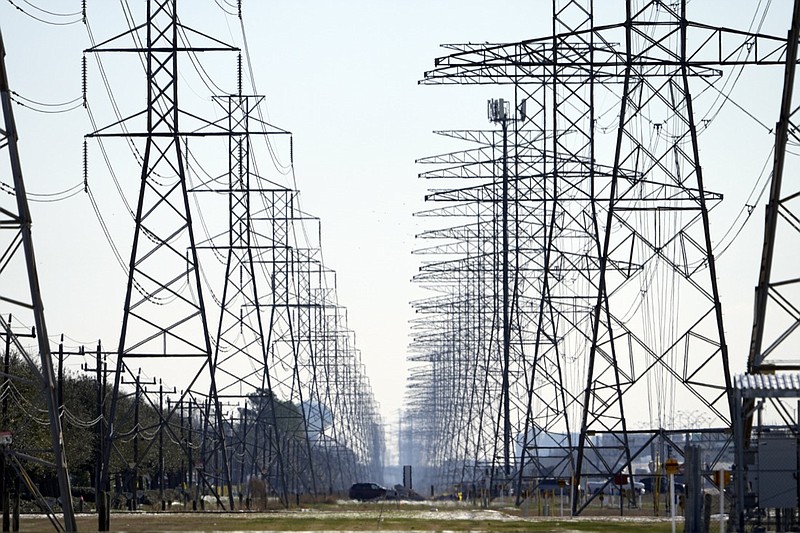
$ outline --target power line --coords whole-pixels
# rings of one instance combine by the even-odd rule
[[[69,13],[59,13],[47,10],[37,6],[28,0],[23,0],[23,2],[33,8],[46,14],[53,16],[65,17],[80,16],[82,15],[82,12],[80,11]]]
[[[39,22],[55,26],[65,26],[74,24],[82,22],[82,18],[76,18],[75,20],[63,22],[55,22],[46,20],[27,11],[18,5],[12,0],[7,0],[10,4],[20,12],[29,17]],[[73,16],[68,14],[66,15],[54,14],[57,16]],[[26,1],[26,3],[34,7],[30,3]],[[41,11],[45,11],[38,8],[35,8]],[[78,12],[77,15],[81,15]]]
[[[15,91],[11,90],[10,93],[15,96],[19,99],[26,101],[25,102],[45,107],[64,107],[73,104],[82,100],[81,95],[75,98],[64,102],[56,103],[48,103],[35,100],[29,98],[22,95]]]
[[[46,114],[57,114],[66,113],[82,107],[83,103],[79,102],[71,107],[64,109],[40,109],[32,106],[25,103],[21,100],[17,98],[12,97],[11,100],[22,107],[29,109],[35,112]]]

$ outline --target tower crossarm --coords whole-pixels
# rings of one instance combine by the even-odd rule
[[[558,48],[554,53],[552,36],[504,44],[468,45],[442,45],[458,52],[435,59],[435,68],[424,73],[424,77],[419,83],[428,85],[447,84],[535,84],[552,77],[552,67],[558,67],[560,80],[584,83],[591,68],[596,82],[623,83],[626,60],[624,50],[617,43],[624,42],[626,24],[620,23],[582,31],[557,35]],[[716,67],[742,65],[784,65],[787,43],[786,38],[687,21],[687,48],[684,60],[678,51],[667,43],[681,31],[681,25],[676,21],[667,22],[634,20],[631,31],[646,43],[646,52],[635,57],[635,67],[642,76],[673,76],[676,67],[686,66],[691,77],[714,77],[720,74]],[[593,38],[594,46],[586,45]]]

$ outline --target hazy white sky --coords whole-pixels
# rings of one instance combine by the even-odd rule
[[[550,1],[389,0],[243,0],[245,22],[258,92],[265,95],[270,122],[293,132],[295,169],[304,209],[321,218],[325,263],[338,272],[339,301],[345,306],[375,392],[386,415],[402,406],[410,301],[422,295],[409,283],[419,264],[412,254],[414,235],[424,227],[411,214],[422,209],[425,184],[416,178],[415,158],[463,147],[444,144],[429,132],[435,129],[486,128],[485,103],[488,98],[511,95],[507,87],[428,87],[416,85],[435,57],[446,53],[437,45],[450,42],[505,42],[550,34]],[[125,280],[104,238],[85,194],[61,202],[33,204],[34,232],[50,334],[66,333],[72,346],[102,338],[107,349],[116,348]],[[56,26],[37,22],[1,0],[0,15],[11,87],[24,97],[44,102],[63,102],[81,95],[81,56],[89,42],[83,24]],[[772,139],[766,130],[729,104],[701,136],[703,162],[709,189],[725,193],[726,203],[711,219],[718,242],[744,204],[768,154]],[[63,190],[82,181],[82,136],[92,129],[82,108],[63,114],[41,114],[17,107],[23,165],[29,192],[46,193]],[[754,217],[720,261],[719,274],[735,374],[744,369],[760,247],[763,201]],[[770,127],[777,119],[781,71],[747,69],[731,97]],[[240,46],[238,19],[225,15],[213,0],[183,0],[178,7],[185,24]],[[137,111],[144,106],[144,81],[132,60],[105,56],[123,114]],[[702,22],[747,29],[755,10],[754,2],[706,0],[689,4]],[[106,177],[97,153],[91,156],[89,179],[118,242],[126,243],[126,216]],[[89,21],[98,42],[126,29],[119,1],[88,0]],[[784,36],[788,29],[789,1],[775,2],[762,31]],[[209,59],[209,69],[223,89],[235,90],[234,59]],[[79,0],[29,0],[34,5],[60,14],[81,11]],[[596,2],[598,23],[621,21],[621,3]],[[208,91],[188,75],[180,88],[188,105]],[[89,97],[101,109],[105,94],[95,70],[90,69]],[[137,170],[129,159],[119,165],[122,180],[135,180]],[[53,22],[74,20],[39,13],[22,0],[13,2]],[[141,12],[144,0],[128,0],[136,14]],[[110,122],[108,113],[97,122]]]

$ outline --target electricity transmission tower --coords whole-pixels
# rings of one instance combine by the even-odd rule
[[[145,23],[89,49],[92,53],[121,52],[140,53],[147,77],[148,107],[88,136],[98,138],[123,137],[142,167],[124,315],[110,418],[118,422],[107,436],[102,479],[107,488],[111,471],[126,477],[127,491],[135,491],[139,467],[154,450],[156,438],[137,449],[133,464],[116,442],[132,427],[129,422],[141,403],[157,414],[159,442],[168,435],[188,459],[189,469],[183,474],[195,503],[203,505],[202,495],[210,493],[218,505],[234,509],[234,492],[238,492],[240,508],[252,478],[258,478],[288,506],[290,493],[317,495],[324,491],[344,490],[357,479],[380,479],[382,438],[378,411],[342,307],[337,303],[335,274],[323,265],[319,221],[300,210],[298,191],[278,184],[261,173],[254,139],[265,140],[271,160],[279,167],[270,137],[289,133],[264,122],[259,105],[263,97],[243,95],[240,58],[238,94],[213,97],[223,117],[212,122],[178,106],[179,55],[187,54],[204,81],[208,74],[199,62],[198,52],[236,50],[179,22],[175,0],[148,0]],[[167,407],[136,379],[136,401],[123,400],[124,375],[138,375],[141,369],[145,379],[161,376],[181,394],[168,397]],[[198,160],[188,141],[205,137],[228,141],[223,174],[212,173],[213,163]],[[223,230],[209,231],[204,215],[226,213]],[[210,211],[200,205],[209,198],[225,199],[224,208]],[[208,293],[219,311],[213,313],[203,301]],[[124,38],[133,38],[133,48],[119,44]],[[194,236],[201,226],[206,237],[199,241]],[[190,211],[190,197],[198,206]],[[193,229],[193,217],[201,222]]]
[[[520,406],[511,446],[505,429],[494,432],[493,452],[466,456],[473,463],[502,461],[513,451],[513,474],[519,488],[547,476],[571,477],[576,492],[583,476],[607,481],[620,472],[632,473],[633,460],[651,445],[659,429],[672,426],[671,414],[678,408],[707,410],[721,429],[731,427],[731,383],[708,214],[722,197],[706,189],[700,161],[692,85],[711,86],[724,66],[779,65],[784,61],[786,39],[694,23],[687,18],[685,2],[626,1],[624,23],[595,27],[592,0],[555,0],[552,36],[512,43],[447,45],[453,52],[436,60],[436,68],[424,74],[423,85],[482,84],[511,86],[515,129],[543,132],[537,138],[509,139],[509,148],[492,156],[496,162],[529,149],[533,167],[497,166],[486,203],[510,204],[513,223],[490,226],[495,235],[484,241],[482,252],[493,257],[494,296],[510,292],[512,319],[490,321],[488,339],[504,338],[504,328],[516,329],[517,363],[525,370],[517,390],[507,380],[476,409],[506,413],[505,398]],[[439,215],[467,215],[470,208],[464,197],[468,189],[448,188],[427,197],[453,199],[452,207],[437,210]],[[473,342],[454,350],[420,346],[431,357],[481,357]],[[458,269],[461,263],[436,262],[449,280],[467,277],[467,283],[481,275],[481,268]],[[474,313],[480,300],[473,296],[457,299],[463,304],[447,308],[450,314]],[[650,437],[633,436],[628,425],[632,419],[652,429]],[[464,341],[463,333],[440,329],[441,343]],[[501,240],[514,258],[526,258],[534,268],[496,258],[505,254]],[[532,178],[533,185],[521,192],[501,185]],[[439,463],[465,462],[465,456],[450,451]],[[490,377],[489,364],[471,378],[479,381]],[[610,110],[598,108],[599,95],[614,103]],[[616,124],[598,127],[598,119],[617,116]],[[456,253],[458,244],[450,242],[441,253]],[[448,443],[455,435],[444,430],[440,439]],[[445,239],[459,238],[454,232],[438,231]],[[580,512],[580,499],[575,496],[573,512]],[[501,221],[497,209],[486,216]],[[513,272],[507,276],[502,271],[507,264]],[[443,320],[450,328],[454,317]]]
[[[55,380],[32,239],[32,221],[27,199],[18,146],[17,132],[5,63],[5,46],[0,32],[0,103],[4,120],[0,125],[0,148],[8,153],[8,166],[3,169],[4,184],[9,177],[13,193],[9,196],[4,195],[0,211],[0,225],[3,249],[0,270],[4,281],[0,301],[14,313],[7,319],[0,317],[0,327],[5,338],[6,351],[1,393],[5,399],[10,394],[18,379],[30,382],[31,378],[41,392],[49,418],[50,451],[22,450],[13,442],[14,436],[9,433],[2,435],[0,463],[3,487],[3,507],[8,511],[6,472],[11,469],[25,482],[26,488],[42,505],[56,530],[61,531],[76,531],[76,526],[59,407],[56,400]],[[63,515],[63,523],[59,522],[26,471],[25,465],[31,460],[54,468],[56,472]],[[32,320],[39,353],[38,364],[21,342],[20,336],[12,330],[12,316],[25,321]],[[9,351],[12,346],[27,368],[29,376],[11,375],[9,368]],[[8,423],[7,400],[3,399],[1,431],[5,431]]]
[[[758,467],[750,458],[759,456],[761,442],[755,442],[754,419],[757,414],[760,427],[765,410],[791,430],[795,439],[799,417],[795,402],[798,396],[797,383],[800,360],[797,354],[797,330],[800,323],[800,279],[797,275],[796,251],[800,240],[799,214],[800,183],[797,178],[798,160],[792,148],[797,145],[798,88],[796,75],[800,34],[800,1],[795,0],[784,55],[784,72],[778,122],[773,130],[775,136],[770,190],[766,210],[763,242],[746,373],[737,380],[737,392],[741,397],[735,406],[734,432],[737,448],[735,477],[736,514],[731,513],[734,526],[744,530],[749,510],[766,507],[760,489],[748,486],[747,480],[758,475]],[[741,390],[748,388],[757,395],[743,394]],[[752,492],[758,492],[758,499],[751,500]],[[755,397],[764,398],[758,405]],[[759,426],[757,436],[761,437]]]
[[[755,310],[748,361],[747,372],[751,374],[782,372],[800,370],[800,359],[792,342],[796,339],[800,316],[798,304],[797,289],[800,280],[796,275],[796,262],[780,250],[796,250],[800,228],[798,224],[798,192],[800,185],[795,178],[797,161],[790,148],[797,142],[797,112],[800,107],[797,102],[796,64],[800,34],[800,2],[795,1],[784,59],[785,63],[782,96],[779,118],[775,130],[775,146],[770,194],[766,209],[766,218],[758,284],[756,288]],[[752,411],[748,416],[747,439],[752,420]]]
[[[88,135],[97,138],[121,137],[131,141],[144,139],[144,149],[136,152],[142,164],[123,316],[116,365],[114,391],[109,414],[109,431],[104,453],[103,484],[108,487],[114,443],[118,437],[119,419],[127,415],[118,411],[120,388],[124,376],[137,374],[137,364],[152,376],[169,371],[174,386],[183,393],[170,412],[159,411],[156,399],[145,393],[143,399],[159,413],[172,438],[186,448],[188,444],[176,435],[169,423],[184,400],[196,404],[201,415],[201,445],[193,467],[198,473],[197,482],[215,494],[220,486],[227,484],[228,506],[233,508],[233,496],[230,487],[229,457],[214,355],[211,344],[188,196],[186,166],[181,139],[194,136],[229,135],[228,131],[182,110],[179,106],[179,55],[236,49],[179,23],[175,0],[147,0],[145,23],[88,49],[93,53],[126,52],[141,55],[146,75],[147,100],[145,109]],[[221,458],[221,470],[208,468],[215,456]],[[146,457],[155,443],[152,439],[141,455]],[[126,46],[121,41],[127,38],[133,39],[133,47]],[[194,122],[193,127],[187,127],[182,122]],[[204,45],[191,44],[199,39]],[[137,123],[144,119],[144,127]]]
[[[259,462],[257,447],[247,445],[264,421],[273,428],[279,428],[271,365],[263,322],[260,291],[259,268],[266,260],[265,255],[275,248],[275,243],[263,244],[258,241],[253,219],[257,212],[253,206],[259,195],[285,191],[267,182],[254,171],[254,156],[251,152],[253,138],[258,135],[289,133],[264,123],[254,114],[264,97],[258,96],[243,96],[239,94],[215,98],[224,112],[228,139],[228,165],[227,182],[222,189],[212,179],[195,187],[191,192],[214,192],[224,194],[228,199],[228,230],[220,239],[227,242],[217,243],[213,238],[197,247],[224,253],[225,271],[212,366],[216,374],[217,396],[225,401],[244,402],[243,416],[247,418],[250,396],[256,395],[249,431],[246,423],[237,432],[231,423],[230,431],[249,460],[254,465]],[[277,482],[272,482],[284,504],[288,506],[283,445],[276,430],[266,434],[271,440],[263,444],[274,451],[275,458],[267,461],[277,463]],[[241,460],[238,482],[243,485],[241,471],[248,460]],[[262,464],[258,470],[269,469],[267,464]]]
[[[430,448],[436,462],[456,484],[465,478],[474,483],[488,472],[492,480],[508,480],[514,462],[516,433],[523,422],[527,367],[526,344],[533,333],[530,309],[538,305],[530,285],[541,272],[538,253],[542,248],[540,223],[534,207],[540,194],[541,179],[535,172],[543,157],[539,148],[545,137],[540,130],[523,130],[517,125],[525,120],[522,116],[512,117],[504,100],[489,102],[490,119],[501,123],[501,130],[442,131],[437,134],[469,143],[472,148],[417,160],[422,164],[438,168],[420,174],[428,180],[463,180],[470,185],[456,189],[432,189],[425,199],[443,206],[416,214],[423,217],[446,217],[458,225],[425,231],[417,237],[443,243],[418,249],[415,253],[429,257],[414,280],[437,295],[412,304],[423,317],[415,326],[412,360],[432,363],[431,373],[423,377],[437,389],[427,401],[419,399],[421,406],[430,405],[439,414],[430,421],[448,427],[430,430],[435,434],[455,431],[458,437],[441,444],[430,438]],[[460,465],[445,459],[454,455],[476,458],[471,465]]]

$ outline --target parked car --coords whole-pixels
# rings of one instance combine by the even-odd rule
[[[563,486],[559,484],[559,479],[547,478],[540,479],[534,489],[537,493],[551,493],[558,494],[563,491],[564,496],[570,494],[571,487],[568,480],[563,480]]]
[[[656,487],[658,488],[658,493],[665,494],[669,492],[668,478],[665,476],[660,476],[660,484],[655,481],[656,476],[643,476],[640,478],[644,486],[646,491],[652,493],[654,492]],[[675,494],[685,494],[685,484],[676,480],[674,484],[675,488]]]
[[[375,483],[355,483],[350,487],[348,495],[350,499],[365,501],[379,498],[383,498],[387,496],[388,489]]]

